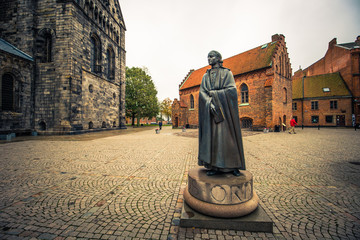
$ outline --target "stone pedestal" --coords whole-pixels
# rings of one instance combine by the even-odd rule
[[[258,206],[259,200],[253,189],[253,177],[251,173],[247,171],[241,171],[241,176],[236,177],[231,173],[227,173],[211,176],[206,176],[206,169],[198,166],[197,168],[191,169],[188,174],[188,186],[184,192],[184,200],[191,208],[203,214],[214,217],[227,218],[235,218],[247,215],[254,211]]]
[[[196,228],[217,229],[230,230],[246,231],[255,232],[264,232],[273,233],[273,224],[272,220],[268,217],[266,213],[260,205],[251,213],[245,216],[240,217],[236,218],[225,218],[211,217],[200,213],[194,210],[184,203],[181,214],[180,225],[182,227],[191,228],[195,227]]]

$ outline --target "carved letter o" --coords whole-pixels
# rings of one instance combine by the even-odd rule
[[[226,191],[222,186],[218,185],[217,185],[213,187],[212,187],[211,191],[211,195],[213,199],[219,202],[225,201],[224,200],[226,196]]]

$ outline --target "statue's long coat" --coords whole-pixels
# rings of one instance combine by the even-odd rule
[[[245,170],[245,162],[243,150],[238,109],[237,91],[233,75],[229,69],[220,67],[213,87],[210,81],[210,70],[203,76],[199,96],[199,151],[198,160],[199,165],[209,168],[221,171],[230,171],[234,169],[238,169]],[[215,103],[216,95],[218,99],[217,103],[222,110],[224,118],[224,121],[216,124],[210,110],[211,102]]]

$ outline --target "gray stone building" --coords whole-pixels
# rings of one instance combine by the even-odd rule
[[[66,133],[86,131],[90,129],[113,128],[123,128],[125,124],[125,36],[126,29],[118,0],[0,0],[0,86],[1,90],[0,111],[0,131],[7,132],[36,131],[42,133]]]

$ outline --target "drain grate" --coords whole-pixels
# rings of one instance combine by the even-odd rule
[[[349,162],[350,164],[359,165],[360,165],[360,162]]]

